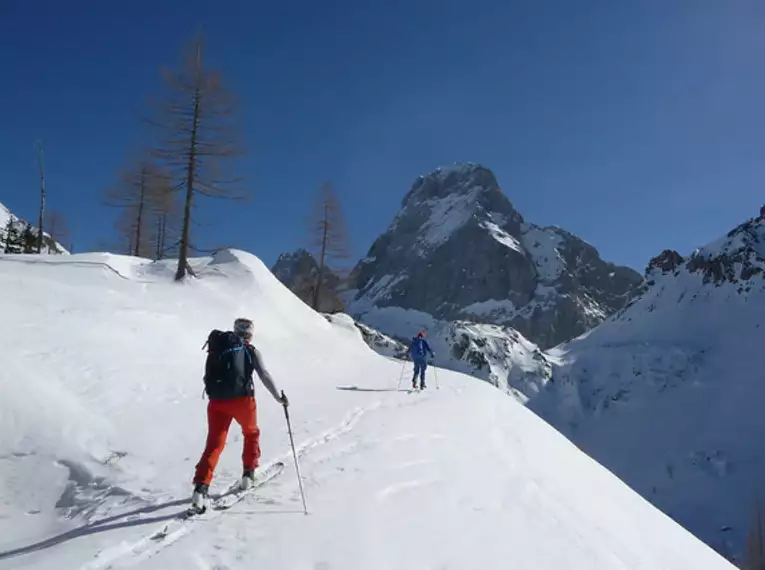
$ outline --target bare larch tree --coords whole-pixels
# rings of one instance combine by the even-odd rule
[[[152,229],[154,240],[154,250],[155,260],[163,259],[167,253],[175,248],[179,244],[175,243],[168,245],[168,241],[173,239],[177,230],[179,215],[178,203],[171,177],[166,173],[160,172],[156,178],[151,197]]]
[[[114,250],[129,255],[134,255],[137,248],[135,239],[136,233],[135,228],[136,208],[132,206],[122,210],[115,221],[114,227],[117,233],[117,244],[110,244],[105,248],[108,250]]]
[[[147,159],[143,159],[121,173],[117,185],[108,189],[106,193],[106,205],[121,208],[123,212],[118,221],[116,226],[120,234],[128,237],[130,247],[129,254],[139,257],[147,254],[151,249],[152,238],[149,234],[149,223],[151,214],[163,183],[161,175],[156,166]]]
[[[164,163],[173,179],[179,181],[177,186],[183,197],[183,208],[176,280],[181,281],[191,269],[188,263],[189,249],[193,247],[191,241],[192,214],[197,196],[243,200],[246,194],[230,186],[240,181],[222,176],[221,167],[222,159],[230,159],[243,154],[239,134],[235,120],[235,102],[232,94],[225,89],[219,73],[206,67],[203,60],[204,41],[200,34],[190,45],[182,68],[176,71],[162,70],[167,89],[164,99],[155,108],[155,114],[147,121],[159,130],[159,141],[153,155]]]
[[[46,213],[46,226],[48,229],[48,233],[51,237],[53,241],[57,242],[63,246],[68,242],[70,238],[69,229],[64,215],[59,210],[51,210]]]
[[[320,186],[315,199],[310,228],[310,246],[309,250],[317,260],[319,269],[313,292],[312,306],[315,310],[319,310],[325,281],[325,273],[329,267],[339,273],[342,267],[343,261],[351,257],[350,241],[346,221],[341,208],[340,201],[331,184],[325,182]]]
[[[38,159],[40,182],[40,204],[38,220],[39,225],[37,239],[37,252],[39,255],[42,251],[44,230],[45,208],[46,195],[45,186],[44,161],[44,152],[42,142],[38,140],[36,144],[38,152]]]

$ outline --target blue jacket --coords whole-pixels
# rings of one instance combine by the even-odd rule
[[[424,338],[416,337],[412,341],[409,348],[409,352],[413,360],[425,360],[426,356],[426,353],[430,353],[431,356],[435,356],[426,340]]]

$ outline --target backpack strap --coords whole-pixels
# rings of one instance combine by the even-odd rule
[[[220,357],[230,352],[236,352],[240,351],[244,349],[244,348],[243,344],[242,346],[231,347],[224,350],[220,353]]]

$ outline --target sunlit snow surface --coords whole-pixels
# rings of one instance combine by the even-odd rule
[[[368,349],[354,326],[340,318],[330,323],[284,289],[257,258],[239,251],[222,251],[213,258],[193,260],[199,279],[172,283],[173,265],[105,254],[76,255],[65,258],[0,256],[0,534],[0,567],[45,569],[168,568],[219,569],[474,569],[478,568],[579,569],[731,569],[731,565],[651,506],[525,408],[489,384],[453,372],[430,370],[428,390],[419,394],[396,390],[403,366]],[[192,471],[204,444],[206,400],[201,399],[202,345],[210,328],[226,328],[239,315],[254,319],[257,343],[280,388],[287,391],[310,514],[303,515],[282,409],[257,385],[264,465],[278,458],[287,460],[287,470],[256,494],[218,517],[194,522],[160,542],[146,539],[188,503]],[[224,490],[240,473],[241,436],[234,424],[212,490]]]

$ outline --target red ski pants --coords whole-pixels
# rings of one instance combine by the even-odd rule
[[[206,446],[199,462],[196,466],[194,484],[210,484],[212,480],[214,471],[225,445],[229,428],[232,420],[236,420],[241,427],[244,438],[242,458],[244,470],[256,469],[259,465],[260,449],[259,445],[260,431],[257,424],[257,415],[255,397],[241,397],[224,400],[210,400],[207,407],[208,431]]]

